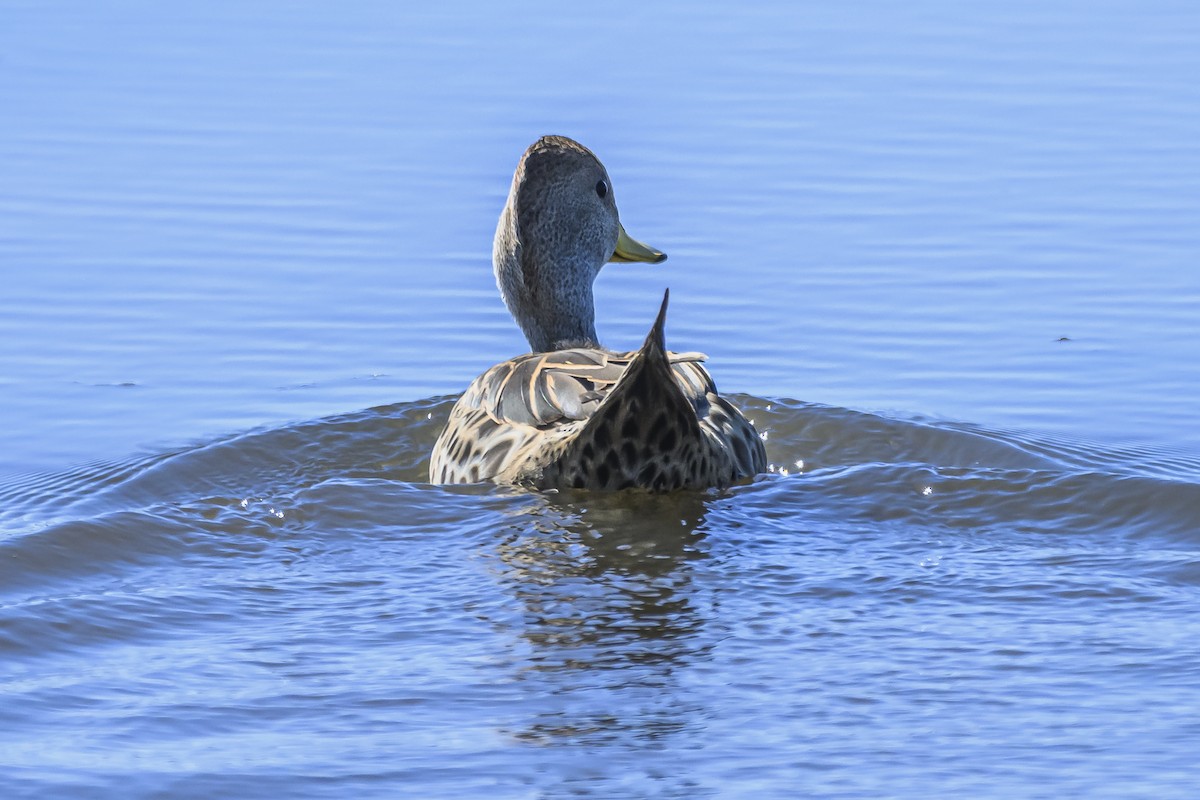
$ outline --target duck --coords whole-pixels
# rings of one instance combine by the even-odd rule
[[[530,352],[497,364],[475,379],[457,400],[432,450],[429,467],[431,484],[492,483],[544,490],[644,490],[656,493],[728,487],[767,470],[763,439],[743,413],[718,393],[702,353],[677,353],[666,350],[664,332],[670,289],[665,291],[657,316],[638,351],[615,352],[600,345],[595,328],[594,282],[607,262],[661,263],[666,254],[629,236],[620,221],[611,180],[601,160],[571,137],[543,136],[527,148],[519,160],[493,241],[493,268],[501,297],[529,343]]]

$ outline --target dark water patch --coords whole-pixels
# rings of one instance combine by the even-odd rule
[[[389,406],[245,433],[162,453],[55,473],[26,476],[0,488],[0,500],[4,506],[0,520],[10,530],[41,524],[57,518],[87,517],[113,510],[233,493],[240,499],[268,493],[280,486],[290,491],[335,476],[346,478],[383,478],[411,482],[426,480],[428,454],[453,401],[435,398],[429,401]]]
[[[999,468],[1035,468],[1049,466],[1052,460],[992,437],[983,431],[961,430],[947,425],[787,400],[766,400],[738,395],[736,399],[760,429],[767,434],[768,457],[780,469],[790,472],[809,471],[826,467],[873,463],[918,462],[937,465],[966,467],[982,465]]]
[[[994,428],[951,420],[939,420],[900,414],[871,413],[784,399],[767,400],[741,395],[736,398],[767,435],[768,454],[778,467],[792,472],[865,463],[919,462],[941,467],[967,467],[1093,471],[1200,483],[1200,458],[1184,452],[1173,452],[1158,445],[1126,446]]]
[[[971,535],[1040,533],[1070,535],[1158,536],[1194,543],[1200,535],[1200,485],[1097,473],[1064,473],[1060,471],[940,468],[921,463],[895,464],[872,464],[840,469],[818,470],[800,477],[771,478],[758,494],[747,498],[748,506],[761,509],[762,519],[777,521],[789,519],[805,520],[798,510],[809,510],[817,522],[833,516],[840,520],[868,523],[903,523],[938,530],[958,530]]]
[[[1150,449],[1090,447],[1084,444],[948,421],[911,420],[786,401],[766,401],[744,398],[746,408],[767,433],[768,455],[777,474],[761,490],[768,499],[749,499],[767,520],[801,508],[873,522],[898,521],[986,532],[1115,533],[1133,536],[1160,535],[1195,542],[1200,538],[1200,467],[1200,460]]]
[[[1032,435],[1027,432],[998,429],[989,429],[976,425],[958,422],[946,422],[941,424],[954,430],[979,433],[993,441],[1006,443],[1037,456],[1043,456],[1064,467],[1085,471],[1104,471],[1112,474],[1154,478],[1193,484],[1200,483],[1200,458],[1184,450],[1174,451],[1160,444],[1122,445],[1042,434]]]
[[[0,520],[8,530],[18,529],[24,524],[31,524],[34,519],[52,518],[56,512],[105,489],[122,484],[155,464],[170,459],[176,452],[163,452],[139,458],[135,457],[119,462],[104,462],[85,465],[59,472],[15,476],[0,486]]]

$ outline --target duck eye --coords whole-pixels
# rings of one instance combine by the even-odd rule
[[[604,180],[600,180],[596,185],[596,191],[599,197],[604,198],[608,193],[608,188],[607,184]]]

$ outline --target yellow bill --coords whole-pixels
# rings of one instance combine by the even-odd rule
[[[660,263],[667,258],[666,254],[632,238],[625,231],[620,225],[618,239],[614,253],[610,258],[608,262],[639,262]]]

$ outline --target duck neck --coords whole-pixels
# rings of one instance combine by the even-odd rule
[[[578,347],[599,348],[599,344],[593,321],[594,311],[590,286],[587,292],[587,302],[574,311],[560,308],[551,313],[543,313],[516,319],[526,337],[532,352],[547,352]],[[539,310],[546,311],[544,306]]]
[[[592,284],[596,271],[579,253],[558,252],[552,265],[544,263],[532,240],[529,246],[523,246],[512,224],[511,213],[506,209],[497,228],[493,257],[497,285],[507,306],[529,343],[532,352],[546,352],[574,347],[599,347],[594,321],[594,301]]]

